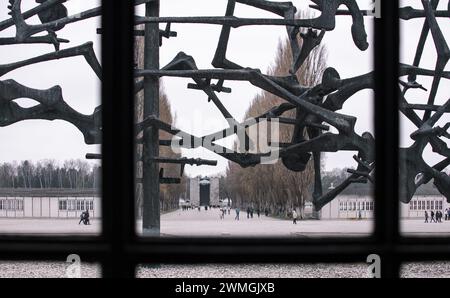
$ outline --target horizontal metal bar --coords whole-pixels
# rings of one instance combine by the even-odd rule
[[[339,16],[347,16],[351,15],[351,12],[348,10],[343,9],[339,9],[336,11],[336,15]],[[371,12],[374,10],[366,10],[360,9],[360,13],[361,12],[363,16],[369,16],[369,12]],[[321,11],[321,10],[320,6],[316,5],[309,5],[310,8]]]
[[[158,157],[154,157],[150,160],[160,163],[182,164],[197,165],[197,166],[204,165],[216,166],[218,161],[214,160],[209,160],[197,158],[170,158]]]
[[[161,177],[163,178],[159,178],[160,185],[161,184],[179,184],[181,183],[181,179],[179,178],[173,178]]]
[[[419,110],[432,111],[436,111],[442,107],[440,106],[434,105],[416,104],[405,104],[404,103],[403,108],[408,109]],[[447,114],[448,113],[450,113],[450,107],[446,109]]]
[[[110,253],[110,245],[99,238],[95,239],[91,237],[57,237],[37,236],[33,237],[25,236],[1,236],[0,241],[0,260],[23,261],[27,260],[32,261],[60,261],[64,262],[69,254],[77,254],[81,256],[83,261],[99,262]]]
[[[134,244],[126,245],[122,255],[128,262],[143,263],[155,262],[160,263],[221,263],[246,262],[269,263],[292,262],[365,262],[365,257],[374,253],[381,256],[388,252],[400,261],[421,261],[444,260],[450,261],[450,243],[441,244],[439,238],[423,238],[407,239],[408,243],[392,246],[374,243],[370,238],[315,239],[261,238],[256,239],[248,238],[243,239],[205,238],[170,238],[148,239],[139,238]],[[73,253],[79,254],[83,260],[91,262],[99,262],[108,257],[111,252],[108,243],[91,237],[56,237],[0,236],[0,260],[8,260],[65,261],[65,257]]]
[[[101,160],[102,159],[102,155],[100,154],[89,153],[88,154],[87,153],[85,157],[86,159],[90,159]]]
[[[245,81],[251,79],[253,74],[256,72],[260,73],[260,71],[255,69],[230,70],[216,69],[209,69],[205,70],[137,70],[133,73],[135,77],[144,77],[148,76],[159,77],[179,77],[192,78],[215,79],[236,80]]]
[[[415,18],[426,18],[426,14],[424,10],[416,9],[411,8],[413,7],[403,7],[399,9],[399,14],[401,19],[405,20],[409,20]],[[450,11],[442,10],[434,10],[434,13],[436,17],[445,17],[449,18],[450,16]],[[350,16],[351,12],[348,10],[342,9],[338,9],[336,12],[336,16]],[[371,9],[367,9],[369,10],[360,10],[363,16],[373,16],[375,10]],[[320,10],[320,7],[317,5],[310,5],[309,7],[313,9]]]
[[[146,17],[136,16],[135,24],[156,23],[173,23],[196,24],[225,25],[230,26],[236,28],[244,26],[259,26],[263,25],[280,26],[285,26],[306,27],[311,26],[308,22],[308,20],[300,19],[284,19],[262,18],[240,18],[232,16],[229,17],[225,16],[211,16],[189,17]]]
[[[285,244],[281,245],[251,244],[237,246],[223,243],[219,245],[214,243],[162,245],[153,243],[146,243],[127,248],[127,252],[136,263],[148,262],[165,263],[240,263],[244,262],[253,263],[269,263],[294,262],[301,263],[334,262],[338,263],[351,262],[359,262],[364,263],[370,254],[377,254],[381,256],[388,255],[399,261],[444,260],[450,261],[450,245],[431,245],[425,247],[419,244],[409,245],[401,245],[393,248],[389,245],[356,244],[329,244],[293,245]]]

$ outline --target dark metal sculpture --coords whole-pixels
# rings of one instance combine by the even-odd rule
[[[192,17],[159,17],[159,0],[138,0],[135,5],[146,4],[146,16],[136,16],[136,24],[145,24],[145,30],[135,30],[136,36],[145,36],[145,55],[144,69],[135,69],[136,93],[144,90],[144,120],[136,125],[136,134],[144,132],[143,137],[137,137],[137,143],[143,144],[143,177],[137,181],[144,184],[144,230],[159,229],[159,183],[177,183],[180,179],[164,177],[157,166],[160,162],[181,164],[181,175],[185,164],[214,165],[214,161],[186,159],[171,159],[158,156],[158,146],[169,146],[174,141],[181,147],[190,149],[202,146],[208,141],[207,149],[244,167],[255,166],[275,152],[289,170],[300,172],[304,170],[313,157],[315,170],[314,205],[318,211],[352,183],[374,183],[375,139],[369,131],[360,135],[355,132],[356,117],[339,113],[348,98],[365,89],[374,89],[374,76],[372,72],[351,78],[341,79],[339,73],[331,67],[324,72],[321,83],[312,87],[300,86],[295,75],[311,53],[321,42],[325,34],[335,28],[337,16],[352,16],[351,33],[355,46],[364,52],[369,46],[363,20],[370,13],[360,10],[355,0],[313,0],[312,8],[320,11],[320,16],[310,19],[300,19],[296,17],[297,8],[290,2],[274,2],[263,0],[228,0],[228,5],[224,16]],[[450,58],[450,50],[436,18],[450,18],[450,10],[436,11],[439,0],[422,0],[424,9],[400,8],[400,17],[405,20],[424,17],[423,28],[413,64],[400,64],[399,93],[400,111],[418,127],[411,136],[415,143],[410,148],[401,148],[400,184],[404,186],[400,191],[400,201],[409,202],[419,186],[432,180],[440,192],[450,201],[450,177],[442,171],[450,165],[450,150],[442,138],[450,138],[448,131],[450,123],[440,127],[435,124],[450,112],[450,101],[441,106],[434,104],[441,80],[450,79],[450,74],[445,68]],[[82,55],[101,80],[101,67],[90,43],[75,47],[59,50],[60,44],[68,41],[57,36],[57,31],[69,24],[100,15],[100,8],[91,9],[73,16],[68,16],[62,0],[38,0],[39,5],[27,12],[21,12],[21,0],[9,0],[11,18],[0,23],[0,31],[14,25],[16,29],[16,37],[0,38],[0,45],[27,43],[48,43],[54,45],[56,51],[26,60],[0,66],[0,76],[20,67],[52,60]],[[214,142],[237,133],[246,134],[246,129],[252,122],[239,123],[223,105],[218,94],[222,92],[231,93],[231,89],[226,87],[226,81],[246,81],[287,101],[255,118],[256,122],[275,119],[295,127],[291,143],[272,144],[271,153],[250,153],[250,139],[246,138],[244,152],[225,148]],[[6,126],[19,121],[30,119],[65,120],[75,125],[83,134],[87,144],[100,143],[101,135],[100,107],[91,115],[81,115],[65,104],[59,86],[46,90],[34,90],[11,80],[0,81],[0,126]],[[158,81],[160,77],[181,77],[193,79],[188,88],[201,90],[228,121],[229,127],[210,135],[197,137],[177,129],[159,119],[158,96]],[[243,67],[226,58],[231,29],[258,25],[286,26],[293,62],[290,71],[283,76],[264,75],[260,70]],[[178,34],[170,29],[176,23],[216,24],[223,27],[212,63],[213,69],[199,70],[193,57],[181,52],[166,66],[159,68],[159,50],[163,38],[174,37]],[[351,175],[340,185],[324,194],[321,186],[320,159],[322,152],[355,151],[356,170],[349,170]],[[238,18],[234,14],[236,2],[272,13],[282,18],[264,19]],[[426,102],[422,104],[409,104],[406,94],[411,89],[427,90],[420,85],[420,77],[433,76],[433,83]],[[426,40],[430,32],[437,52],[437,62],[434,70],[419,68]],[[426,145],[430,145],[434,151],[445,159],[432,167],[422,157]],[[27,96],[40,104],[32,108],[21,108],[12,100]],[[37,13],[43,24],[28,25],[26,19]],[[159,140],[158,134],[161,130],[177,137],[173,140]],[[296,119],[283,118],[281,114],[296,108]],[[328,133],[330,126],[336,128],[338,133]],[[164,30],[159,29],[160,22],[167,24]],[[42,36],[34,35],[45,31],[49,34]],[[419,117],[417,111],[424,111],[424,117]],[[338,9],[342,4],[348,9]],[[97,154],[89,158],[101,158]],[[299,34],[302,42],[298,42]]]

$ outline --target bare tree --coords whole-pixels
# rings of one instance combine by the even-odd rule
[[[302,215],[306,200],[311,199],[311,187],[314,177],[313,161],[309,160],[306,171],[300,172],[289,171],[280,161],[272,165],[260,165],[250,168],[242,168],[230,162],[227,170],[226,187],[228,192],[232,195],[236,205],[241,207],[252,206],[261,210],[267,209],[277,216],[286,216],[288,211],[298,207]],[[317,46],[296,74],[297,80],[304,86],[313,86],[319,82],[326,67],[326,49],[322,46]],[[268,92],[263,92],[255,97],[246,113],[245,118],[255,117],[263,114],[275,106],[282,104],[284,100]],[[292,62],[292,56],[289,44],[286,39],[280,42],[274,63],[268,71],[268,75],[281,76],[289,72]],[[294,132],[293,125],[280,124],[280,143],[291,142]],[[295,118],[295,109],[285,113],[283,117]],[[302,133],[307,140],[306,129]],[[251,139],[254,143],[258,141]],[[301,44],[302,39],[298,39]]]

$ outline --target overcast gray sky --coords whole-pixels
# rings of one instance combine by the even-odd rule
[[[86,152],[98,152],[98,146],[85,146],[82,135],[72,125],[59,121],[36,121],[22,122],[0,130],[0,162],[28,159],[35,160],[50,158],[61,160],[72,158],[83,158]],[[100,101],[100,82],[83,58],[71,58],[22,68],[5,75],[2,79],[14,79],[29,87],[45,89],[59,84],[62,88],[65,100],[73,107],[82,113],[91,114]],[[227,126],[223,118],[213,103],[208,103],[205,93],[185,88],[189,79],[164,78],[163,83],[176,118],[176,126],[198,136],[216,131]],[[273,61],[278,44],[287,35],[284,27],[253,26],[232,30],[228,53],[230,59],[246,67],[260,68],[264,73]],[[338,17],[336,30],[326,33],[324,41],[328,51],[327,65],[338,70],[342,79],[366,73],[372,70],[373,31],[372,18],[365,18],[370,45],[366,52],[359,51],[354,44],[350,34],[351,17]],[[219,36],[221,27],[213,25],[188,25],[174,24],[171,29],[178,32],[178,38],[165,39],[161,52],[161,66],[167,64],[180,50],[193,56],[199,68],[211,68],[211,63]],[[161,4],[161,16],[219,16],[224,14],[227,0],[163,0]],[[367,131],[373,132],[373,92],[363,90],[348,100],[341,113],[357,116],[356,132],[360,133]],[[232,94],[219,93],[219,98],[236,119],[242,120],[245,112],[258,90],[249,84],[240,82],[227,82],[226,86],[233,88]],[[67,26],[58,33],[60,37],[70,39],[71,43],[62,48],[78,45],[90,40],[94,41],[96,53],[100,59],[99,37],[95,32],[101,19],[97,18]],[[10,63],[51,51],[53,46],[47,45],[0,46],[0,63]],[[402,57],[406,63],[411,63],[424,20],[402,22],[404,33],[408,40],[403,40]],[[184,156],[217,159],[220,164],[216,167],[186,167],[188,175],[210,175],[224,172],[227,161],[204,149],[192,150],[183,150]],[[353,152],[326,154],[325,163],[326,170],[354,165],[352,158]],[[100,1],[86,0],[71,0],[66,3],[70,15],[98,5]],[[236,8],[237,17],[277,17],[272,14],[243,5],[238,4]],[[437,57],[429,38],[422,65],[432,69]],[[403,121],[402,145],[410,144],[409,135],[414,127],[407,121]],[[438,103],[443,103],[450,92],[449,81],[442,81],[438,99]],[[293,0],[298,9],[305,9],[311,2],[303,0]],[[416,92],[410,94],[423,104],[426,100],[425,93]],[[0,9],[0,19],[8,18],[5,0]],[[425,158],[432,163],[441,160],[429,151]],[[402,1],[420,9],[420,0]],[[0,34],[5,37],[14,35],[14,27]],[[23,1],[23,10],[33,6],[34,1]],[[369,0],[359,1],[361,9],[368,7]],[[442,30],[448,34],[450,25],[447,20]],[[426,87],[431,86],[431,80],[422,80]],[[29,105],[30,101],[20,100],[21,105]],[[30,22],[39,22],[35,16]],[[228,146],[234,140],[229,137]],[[442,122],[449,122],[448,116]],[[445,9],[446,3],[441,4]]]

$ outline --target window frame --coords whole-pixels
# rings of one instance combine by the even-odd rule
[[[78,253],[84,262],[100,262],[104,277],[135,277],[135,267],[141,263],[238,263],[243,262],[268,263],[365,262],[368,255],[376,253],[381,257],[381,276],[385,278],[399,278],[400,264],[407,261],[450,260],[450,238],[419,238],[400,236],[399,229],[398,173],[399,139],[398,90],[399,36],[399,0],[383,1],[381,8],[381,18],[374,19],[375,27],[375,73],[377,78],[375,92],[375,114],[376,160],[377,164],[375,194],[374,234],[365,238],[284,239],[280,238],[236,239],[206,238],[139,238],[135,232],[134,196],[134,142],[133,47],[134,6],[132,0],[102,1],[102,52],[103,74],[102,94],[103,124],[102,168],[103,172],[102,199],[102,232],[100,236],[50,236],[0,235],[0,260],[65,260],[69,254]],[[154,0],[150,3],[159,3]]]

